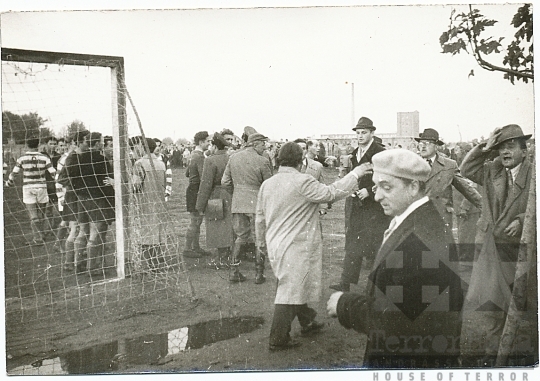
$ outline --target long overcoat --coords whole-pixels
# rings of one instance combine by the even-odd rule
[[[367,334],[368,340],[363,366],[374,368],[420,368],[458,366],[457,361],[459,354],[459,338],[461,327],[460,313],[463,299],[460,281],[457,271],[457,259],[455,251],[450,250],[452,245],[452,237],[447,233],[443,220],[430,200],[411,213],[396,229],[381,246],[376,257],[365,295],[346,293],[339,298],[337,309],[338,319],[343,326]]]
[[[366,188],[370,196],[361,201],[358,197],[347,197],[345,204],[345,248],[346,252],[355,257],[366,257],[373,259],[381,243],[384,232],[389,224],[390,218],[384,214],[383,207],[374,199],[372,175],[366,175],[358,180],[358,189]],[[363,155],[359,163],[357,157],[358,147],[353,151],[351,161],[351,168],[354,168],[364,163],[371,163],[373,155],[385,150],[373,140],[371,145]]]
[[[208,200],[215,199],[219,199],[223,200],[223,219],[213,220],[206,218],[206,246],[209,248],[220,248],[231,247],[233,243],[233,233],[231,207],[231,195],[225,188],[221,186],[221,180],[227,164],[229,156],[225,150],[218,150],[211,156],[205,159],[202,174],[196,205],[196,209],[200,212],[205,212],[207,206]]]
[[[300,173],[294,168],[281,166],[276,175],[263,183],[258,195],[256,219],[256,239],[259,246],[266,243],[270,263],[278,282],[275,304],[287,304],[298,305],[318,301],[321,295],[322,269],[322,237],[319,219],[319,203],[336,201],[345,197],[356,189],[357,181],[355,176],[351,174],[330,185],[323,185],[310,175]]]
[[[437,154],[432,166],[426,185],[427,194],[434,204],[451,231],[452,225],[452,219],[454,207],[453,203],[452,186],[474,205],[480,208],[482,203],[482,198],[479,192],[466,181],[461,174],[455,161]]]
[[[478,184],[483,186],[482,190],[483,194],[480,218],[477,225],[477,235],[476,242],[482,244],[489,224],[493,227],[493,232],[496,242],[503,242],[519,244],[520,236],[514,237],[506,235],[504,231],[513,220],[518,219],[523,226],[528,199],[528,195],[532,174],[532,167],[529,160],[525,158],[514,183],[513,193],[507,191],[508,175],[499,157],[491,161],[486,161],[487,153],[483,152],[481,146],[475,146],[467,155],[462,163],[461,168],[463,175]]]
[[[258,193],[261,185],[264,181],[272,176],[273,172],[270,161],[267,157],[258,154],[253,147],[247,147],[236,152],[231,155],[224,172],[221,183],[232,195],[232,213],[255,214]]]

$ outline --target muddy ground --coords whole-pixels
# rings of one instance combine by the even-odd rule
[[[30,374],[94,373],[134,373],[149,372],[170,373],[199,371],[208,372],[228,372],[248,370],[337,370],[361,368],[366,341],[365,336],[344,328],[334,319],[326,316],[326,302],[333,291],[328,287],[339,279],[344,255],[344,201],[338,201],[322,220],[324,240],[323,263],[323,297],[319,303],[311,305],[318,313],[318,319],[327,325],[321,333],[310,337],[299,337],[300,326],[297,321],[293,322],[292,336],[301,340],[302,346],[286,351],[269,353],[268,340],[274,304],[275,278],[267,263],[267,282],[261,285],[254,284],[254,262],[244,261],[240,270],[249,278],[246,282],[238,284],[228,282],[228,270],[208,266],[208,259],[185,259],[190,279],[195,290],[196,300],[191,300],[183,294],[177,297],[169,295],[163,302],[157,302],[148,308],[131,310],[125,306],[110,306],[102,314],[98,308],[93,312],[53,321],[42,321],[27,326],[7,323],[7,373]],[[184,193],[187,179],[183,176],[183,170],[177,169],[174,173],[175,192],[170,202],[170,212],[177,221],[179,231],[186,228],[189,216],[185,210]],[[182,349],[171,350],[175,345],[173,332],[192,342]],[[353,285],[351,291],[361,292],[365,287],[369,269],[364,267],[359,285]],[[337,169],[326,169],[327,178],[331,181],[337,178]],[[204,248],[204,222],[200,241]],[[204,345],[193,345],[197,341]]]

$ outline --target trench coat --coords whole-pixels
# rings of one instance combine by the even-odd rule
[[[381,246],[374,261],[373,270],[369,277],[366,294],[345,293],[338,299],[337,312],[340,325],[367,334],[368,339],[363,366],[373,368],[429,368],[456,367],[459,354],[459,339],[461,328],[460,313],[463,301],[460,279],[457,273],[457,254],[451,250],[452,238],[446,230],[442,220],[431,200],[411,212]]]
[[[270,161],[267,157],[260,155],[251,147],[247,147],[236,152],[231,155],[224,172],[221,183],[232,195],[232,204],[231,209],[233,213],[255,214],[258,193],[261,185],[264,181],[272,176],[273,172]]]
[[[202,174],[196,205],[196,209],[200,212],[204,213],[209,199],[219,199],[223,200],[223,210],[224,214],[223,219],[217,220],[208,219],[205,215],[206,229],[206,246],[209,248],[220,248],[231,247],[233,243],[233,233],[231,207],[232,196],[221,185],[221,180],[227,164],[229,157],[226,150],[218,150],[211,156],[205,159]]]
[[[151,155],[155,170],[151,166],[150,159],[147,155],[137,160],[134,165],[133,185],[136,190],[134,194],[137,206],[135,215],[138,220],[140,228],[138,234],[134,235],[135,239],[142,245],[157,245],[166,242],[166,222],[163,218],[168,214],[165,205],[166,175],[166,165],[153,154]]]
[[[357,188],[357,178],[352,173],[330,185],[323,185],[310,175],[301,173],[294,168],[281,166],[276,175],[263,183],[259,192],[255,219],[256,241],[259,247],[266,244],[270,264],[278,282],[275,304],[301,305],[319,300],[322,292],[322,237],[319,219],[319,203],[336,201],[344,198]]]
[[[432,166],[426,185],[427,194],[434,204],[451,231],[453,225],[452,221],[454,209],[452,190],[452,186],[474,205],[480,209],[482,202],[482,198],[479,192],[466,181],[461,174],[455,161],[437,154]]]

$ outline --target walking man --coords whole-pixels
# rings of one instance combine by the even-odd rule
[[[247,137],[246,147],[231,155],[224,172],[221,183],[232,196],[232,204],[231,209],[233,221],[233,229],[236,237],[232,255],[232,264],[234,268],[234,273],[230,278],[230,282],[242,282],[247,279],[239,270],[238,256],[240,252],[248,242],[255,242],[255,216],[257,201],[257,197],[261,184],[272,176],[271,164],[267,157],[263,156],[268,138],[259,133],[252,133]],[[265,283],[264,270],[265,255],[256,249],[256,273],[255,284]]]
[[[315,321],[316,311],[308,306],[309,302],[319,302],[322,290],[322,234],[319,221],[319,204],[335,201],[344,198],[352,192],[357,185],[357,180],[370,171],[371,166],[367,163],[357,167],[354,171],[330,185],[323,185],[308,173],[301,173],[303,152],[299,145],[290,141],[282,147],[279,154],[280,167],[277,174],[263,183],[258,195],[256,215],[256,232],[257,246],[260,251],[268,250],[268,257],[277,281],[274,315],[270,335],[270,351],[286,349],[299,345],[298,341],[291,339],[290,334],[292,321],[297,317],[302,328],[300,333],[304,335],[320,331],[325,324]]]

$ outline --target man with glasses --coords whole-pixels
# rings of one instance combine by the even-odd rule
[[[247,279],[239,270],[239,263],[237,259],[240,253],[248,243],[255,242],[255,215],[259,188],[264,181],[271,177],[273,173],[270,161],[263,155],[266,150],[267,137],[257,132],[248,135],[245,148],[231,155],[224,172],[221,183],[232,195],[232,204],[231,208],[233,221],[233,228],[236,238],[232,256],[232,264],[235,270],[229,281],[234,282],[242,282]],[[265,256],[257,248],[256,259],[256,284],[265,283],[264,268]]]
[[[381,205],[374,200],[374,194],[372,190],[374,184],[371,175],[366,175],[358,180],[358,191],[346,199],[345,206],[345,255],[342,274],[340,283],[332,285],[329,288],[339,291],[350,291],[350,283],[357,284],[362,264],[364,258],[373,260],[382,240],[383,234],[389,223],[389,218],[385,215]],[[358,147],[352,152],[351,165],[352,169],[364,163],[371,163],[374,155],[385,149],[374,141],[374,132],[376,128],[368,117],[361,117],[353,129],[357,135]]]
[[[438,153],[437,147],[445,144],[439,138],[439,134],[436,130],[428,128],[415,139],[419,144],[419,152],[421,157],[427,161],[431,168],[426,184],[426,188],[428,196],[433,202],[444,220],[449,232],[452,232],[452,218],[454,210],[453,205],[452,186],[476,207],[481,208],[482,198],[476,189],[470,185],[468,181],[462,177],[455,161],[444,156]]]

